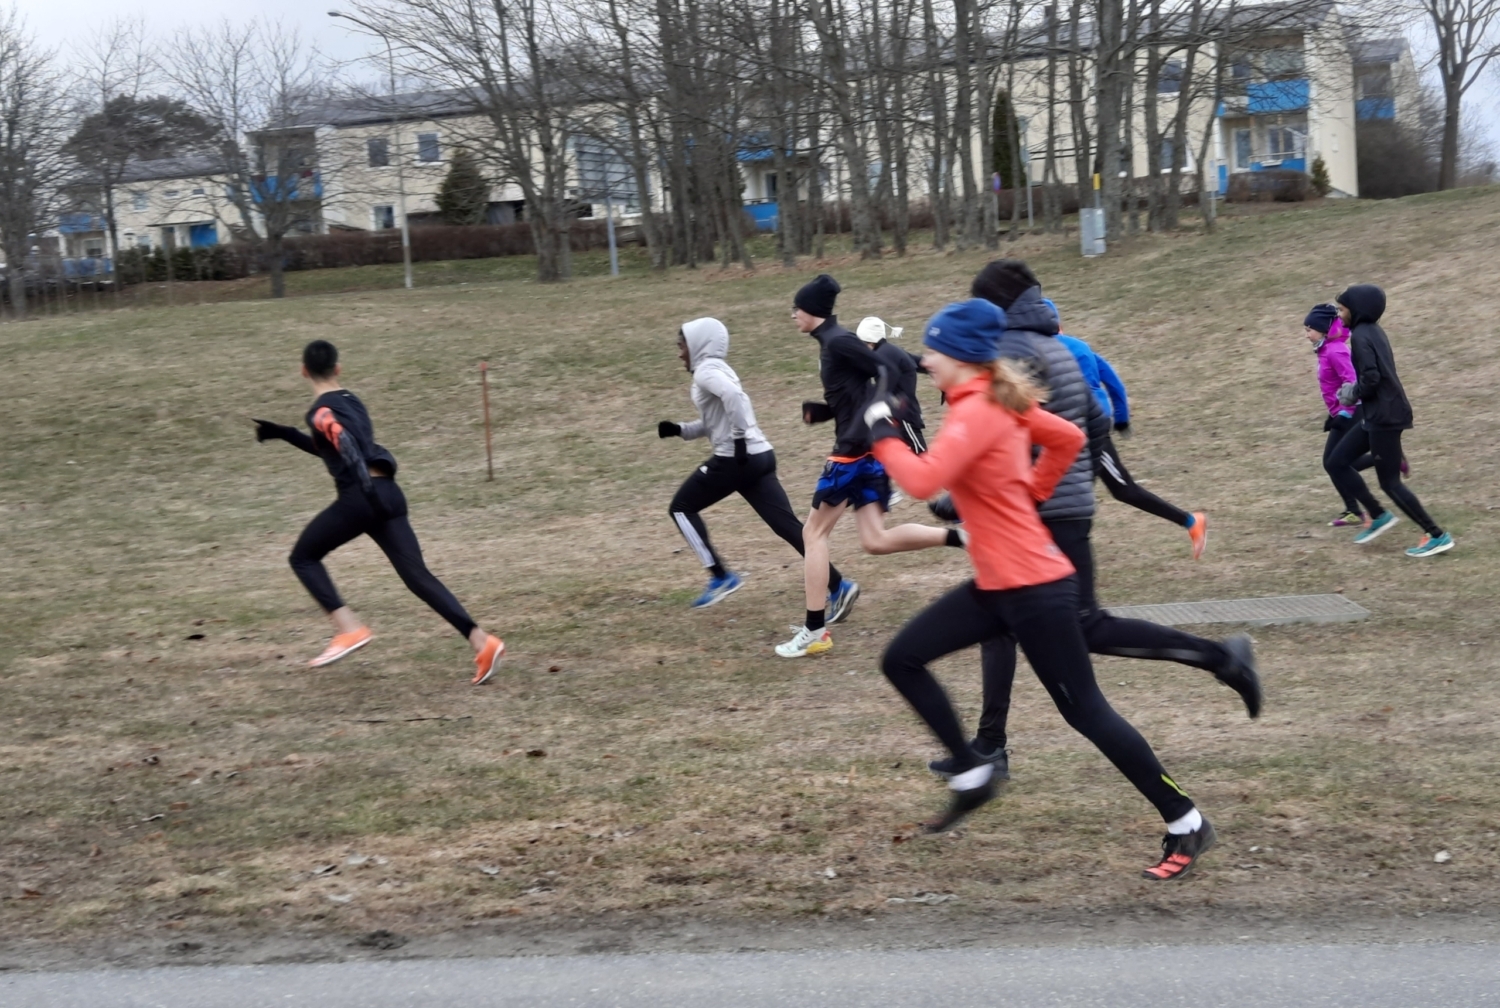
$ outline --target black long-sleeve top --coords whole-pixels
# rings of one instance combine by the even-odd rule
[[[825,401],[832,411],[835,425],[835,444],[831,456],[841,458],[858,458],[871,451],[870,435],[861,415],[874,390],[873,383],[878,376],[880,361],[874,352],[854,334],[838,324],[836,316],[831,316],[809,334],[820,343],[820,375],[824,390]]]
[[[379,463],[394,477],[398,466],[392,454],[374,440],[373,426],[365,405],[351,391],[340,389],[321,394],[313,403],[306,414],[306,423],[313,432],[311,436],[291,427],[285,439],[305,451],[320,456],[339,490],[367,487],[370,463]]]

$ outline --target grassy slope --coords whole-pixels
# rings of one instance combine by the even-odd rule
[[[663,510],[702,447],[656,441],[654,421],[691,411],[671,336],[685,317],[719,315],[794,499],[805,500],[829,434],[797,423],[796,403],[816,391],[815,354],[784,317],[800,274],[685,274],[544,288],[518,281],[136,312],[2,327],[4,399],[0,677],[0,920],[6,933],[40,936],[209,925],[440,928],[483,917],[589,915],[609,908],[707,913],[904,912],[885,898],[951,890],[969,907],[1055,909],[1223,905],[1293,912],[1364,900],[1404,910],[1494,900],[1500,813],[1491,778],[1500,692],[1495,685],[1493,317],[1500,194],[1492,189],[1233,221],[1217,235],[1145,238],[1094,263],[1042,238],[1022,243],[1074,333],[1092,339],[1131,383],[1140,435],[1122,448],[1136,475],[1163,494],[1214,516],[1209,558],[1192,564],[1180,530],[1107,502],[1096,531],[1104,600],[1130,602],[1343,590],[1376,613],[1369,624],[1259,631],[1269,710],[1253,724],[1209,677],[1173,666],[1100,659],[1100,681],[1217,822],[1224,842],[1195,883],[1163,892],[1136,881],[1160,827],[1115,772],[1067,731],[1034,682],[1021,681],[1013,717],[1016,783],[958,839],[896,842],[942,795],[921,767],[934,748],[875,670],[882,643],[916,608],[967,573],[957,551],[870,559],[843,530],[834,553],[867,592],[831,657],[790,664],[769,653],[799,612],[796,558],[734,501],[710,513],[714,537],[751,580],[734,600],[703,615],[685,610],[701,579]],[[330,496],[320,465],[283,444],[255,445],[246,417],[300,418],[307,396],[295,372],[298,347],[318,335],[335,340],[401,471],[430,563],[484,623],[505,634],[515,659],[491,689],[469,690],[462,642],[407,594],[368,542],[340,551],[331,570],[380,639],[355,659],[316,675],[302,668],[327,628],[284,564],[296,531]],[[1407,442],[1417,491],[1461,542],[1453,553],[1421,564],[1399,556],[1412,525],[1362,550],[1323,525],[1338,504],[1320,469],[1320,406],[1300,315],[1356,279],[1387,286],[1391,331],[1420,423]],[[982,254],[839,265],[845,312],[912,326],[963,291]],[[498,479],[485,483],[475,364],[493,361]],[[972,655],[939,669],[971,716],[977,699]]]

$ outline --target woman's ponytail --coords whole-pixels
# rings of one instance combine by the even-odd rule
[[[991,375],[990,398],[996,403],[1018,414],[1023,413],[1037,403],[1048,401],[1050,391],[1036,382],[1033,377],[1008,360],[998,359],[979,365]]]

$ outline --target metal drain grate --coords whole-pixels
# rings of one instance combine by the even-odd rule
[[[1269,625],[1291,623],[1325,623],[1358,621],[1369,617],[1369,611],[1339,594],[1325,594],[1241,599],[1112,607],[1107,610],[1112,616],[1145,620],[1164,625],[1178,625],[1220,623],[1238,623],[1252,625]]]

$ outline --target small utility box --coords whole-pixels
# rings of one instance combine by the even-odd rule
[[[1105,217],[1103,208],[1080,208],[1081,249],[1083,257],[1094,257],[1104,254],[1106,249],[1105,230]]]

